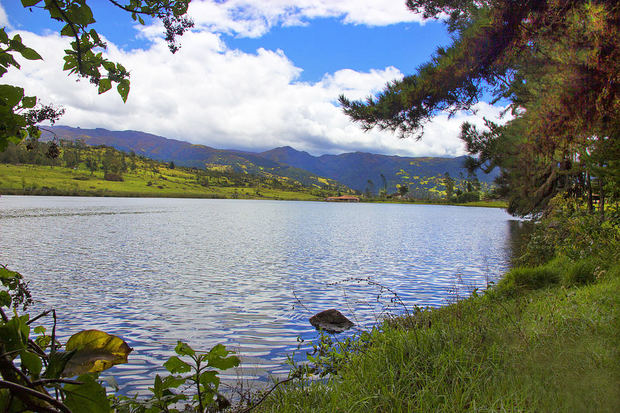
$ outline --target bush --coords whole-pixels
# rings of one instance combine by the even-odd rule
[[[106,172],[104,175],[104,179],[110,181],[122,181],[124,180],[122,176],[122,175],[115,173],[110,172]]]
[[[574,263],[568,271],[563,274],[562,280],[562,284],[567,287],[585,285],[596,281],[596,271],[598,267],[595,261],[591,259],[585,259]]]
[[[473,191],[471,192],[466,192],[459,195],[455,198],[455,202],[458,203],[463,203],[479,201],[480,199],[480,193],[477,191]]]
[[[512,296],[519,295],[526,291],[540,289],[552,285],[558,284],[560,280],[561,268],[559,265],[550,265],[556,261],[552,261],[549,265],[533,267],[518,267],[511,270],[501,279],[494,290],[501,295],[508,296]]]
[[[544,219],[538,222],[530,238],[523,255],[517,260],[517,265],[533,266],[543,264],[555,256],[562,255],[576,261],[591,257],[596,258],[601,262],[614,263],[620,261],[620,214],[618,214],[617,209],[609,208],[604,218],[597,213],[593,214],[582,208],[578,208],[568,200],[558,196],[551,203],[552,208]]]

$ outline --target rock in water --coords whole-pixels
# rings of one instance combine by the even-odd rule
[[[347,330],[356,325],[336,309],[329,309],[318,313],[311,317],[309,320],[312,326],[319,330],[321,329],[329,333],[339,333]]]

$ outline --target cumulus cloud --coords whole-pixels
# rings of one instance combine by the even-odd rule
[[[464,153],[464,145],[458,138],[461,123],[465,120],[480,124],[483,115],[496,120],[501,109],[487,104],[480,104],[478,117],[461,113],[451,119],[440,115],[427,126],[425,137],[419,142],[409,139],[401,140],[391,133],[375,130],[364,132],[344,115],[336,101],[340,94],[357,99],[376,93],[388,82],[403,76],[395,67],[379,68],[365,72],[344,69],[325,75],[320,81],[311,83],[300,81],[301,68],[295,66],[282,51],[259,49],[252,54],[229,48],[221,39],[220,34],[205,30],[196,30],[183,36],[183,46],[177,54],[171,56],[163,39],[150,26],[141,31],[151,42],[147,49],[124,50],[109,42],[107,53],[112,60],[122,62],[131,72],[131,90],[128,102],[124,104],[114,90],[99,96],[95,87],[62,71],[62,57],[69,41],[56,34],[40,35],[21,31],[24,43],[40,52],[45,61],[22,61],[22,70],[11,70],[2,81],[24,86],[27,94],[40,96],[43,102],[65,106],[66,113],[59,123],[86,128],[101,127],[116,130],[138,130],[218,148],[263,150],[286,145],[315,154],[361,151],[412,156],[456,156]],[[332,13],[354,22],[379,22],[385,19],[382,14],[373,12],[373,1],[296,1],[295,6],[284,0],[256,3],[261,10],[250,9],[243,12],[249,15],[271,16],[282,24],[303,9],[303,17]],[[211,2],[191,2],[199,7],[224,7]],[[240,0],[231,0],[228,8],[251,3]],[[231,9],[223,9],[222,13],[229,13]],[[243,21],[233,15],[235,21]]]
[[[192,2],[189,13],[199,27],[207,28],[212,31],[223,32],[246,37],[259,37],[276,25],[291,26],[307,24],[309,20],[317,18],[337,18],[348,24],[358,24],[370,26],[381,26],[405,22],[424,22],[423,17],[408,10],[404,0],[273,0],[266,1],[246,0],[235,0],[221,1],[206,0]]]
[[[0,3],[0,27],[4,27],[6,26],[10,27],[10,25],[8,17],[2,5]]]

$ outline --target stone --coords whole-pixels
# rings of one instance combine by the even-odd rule
[[[340,312],[335,309],[329,309],[324,311],[323,311],[316,314],[309,319],[311,325],[315,327],[318,330],[322,330],[334,334],[343,332],[356,325]]]

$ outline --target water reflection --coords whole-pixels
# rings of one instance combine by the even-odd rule
[[[336,307],[364,329],[379,320],[390,295],[377,296],[381,289],[360,279],[383,285],[397,292],[407,305],[439,306],[451,299],[454,291],[461,295],[485,285],[508,267],[515,224],[503,210],[444,206],[353,204],[262,201],[31,197],[0,197],[0,261],[27,276],[39,309],[57,308],[61,332],[69,335],[83,328],[98,328],[125,338],[134,349],[129,363],[112,371],[127,392],[144,390],[165,359],[170,356],[177,339],[183,339],[197,349],[206,349],[220,342],[241,352],[244,369],[227,377],[233,381],[238,373],[248,379],[286,373],[285,356],[297,347],[297,336],[309,341],[317,336],[307,319],[315,312]]]

